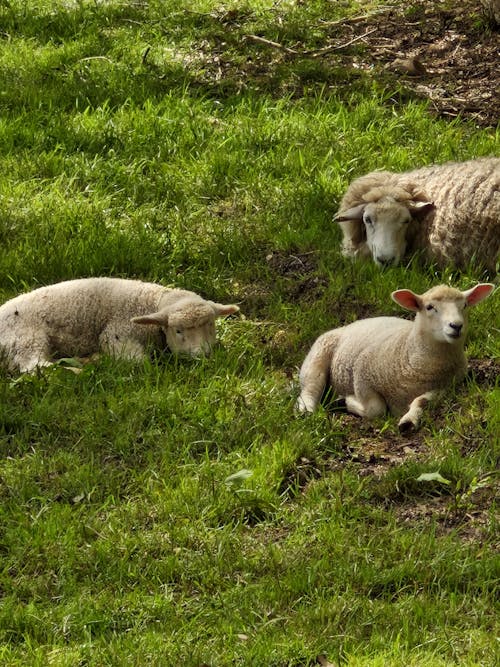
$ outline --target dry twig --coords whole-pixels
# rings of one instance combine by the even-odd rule
[[[283,51],[291,55],[300,55],[300,53],[295,50],[285,46],[281,44],[261,37],[253,34],[249,34],[245,36],[245,39],[257,42]]]
[[[272,47],[281,50],[290,55],[297,56],[309,56],[315,58],[327,53],[343,49],[377,31],[377,28],[373,28],[360,35],[357,36],[345,43],[338,45],[331,45],[322,49],[312,50],[298,51],[285,46],[279,43],[251,34],[245,36],[246,39]]]

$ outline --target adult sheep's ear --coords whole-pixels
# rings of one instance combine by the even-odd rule
[[[423,217],[431,211],[435,209],[434,202],[413,200],[413,201],[408,202],[408,208],[413,218],[418,218]]]
[[[236,305],[225,305],[210,301],[208,301],[209,305],[214,309],[216,319],[217,318],[227,316],[239,312],[240,308]]]
[[[493,291],[495,287],[493,284],[487,283],[481,283],[470,289],[462,293],[466,299],[467,304],[471,306],[475,305],[488,297]]]
[[[392,292],[391,297],[396,303],[406,309],[416,312],[420,311],[422,307],[422,302],[420,296],[408,289],[400,289]]]
[[[168,325],[168,314],[164,311],[158,311],[158,312],[141,316],[137,316],[131,319],[131,322],[138,324],[149,325],[154,325],[158,326],[167,327]]]
[[[366,207],[366,203],[364,203],[349,209],[342,211],[338,211],[334,217],[334,221],[339,222],[351,220],[355,220],[362,221],[364,211]]]

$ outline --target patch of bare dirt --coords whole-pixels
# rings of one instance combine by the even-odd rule
[[[440,0],[427,1],[398,3],[346,19],[329,21],[327,17],[304,29],[304,34],[313,33],[318,48],[310,49],[298,39],[290,43],[280,43],[250,32],[247,26],[248,13],[238,10],[215,12],[206,17],[219,27],[220,34],[212,39],[201,42],[184,63],[198,72],[194,80],[203,85],[216,86],[219,91],[235,92],[247,89],[272,91],[276,94],[301,95],[305,87],[315,82],[333,91],[349,90],[362,73],[382,82],[399,82],[410,95],[427,99],[436,114],[447,118],[465,117],[482,126],[497,126],[500,115],[499,33],[486,21],[479,0],[463,0],[453,3]],[[276,7],[276,26],[279,32],[288,18]]]
[[[370,423],[350,414],[337,415],[333,418],[346,434],[343,454],[330,462],[330,469],[335,470],[342,468],[348,463],[352,464],[357,470],[360,477],[370,477],[381,478],[393,467],[398,466],[407,461],[421,458],[429,451],[425,441],[425,435],[421,430],[405,435],[388,430],[378,428]],[[354,428],[357,433],[353,438]]]
[[[494,387],[500,376],[500,362],[495,359],[486,359],[470,358],[468,361],[469,370],[468,374],[478,385],[492,387]]]
[[[479,2],[472,0],[464,0],[453,4],[434,1],[404,6],[356,24],[356,31],[372,26],[376,30],[365,39],[369,49],[359,63],[362,68],[375,64],[393,73],[410,89],[420,96],[428,99],[437,114],[453,118],[459,115],[472,119],[478,124],[496,126],[500,117],[500,72],[499,63],[500,45],[499,34],[488,27],[481,17]]]
[[[317,251],[289,253],[289,252],[273,251],[266,256],[266,261],[272,273],[284,281],[283,290],[289,300],[298,302],[307,299],[315,298],[324,292],[328,284],[325,278],[317,275],[317,259],[318,255]]]
[[[284,276],[303,276],[311,273],[317,269],[317,251],[290,253],[286,253],[279,251],[273,251],[266,256],[266,260],[270,268],[279,275]]]
[[[376,493],[383,505],[393,510],[399,523],[414,525],[436,525],[438,534],[444,535],[455,532],[462,540],[480,542],[485,541],[492,542],[488,532],[491,528],[491,512],[500,491],[500,478],[494,472],[485,474],[482,478],[472,481],[469,488],[457,488],[451,487],[435,489],[421,488],[421,495],[406,494],[397,490],[387,495],[387,473],[405,462],[424,458],[429,452],[424,432],[418,431],[406,437],[394,432],[380,429],[351,415],[340,416],[341,424],[345,426],[346,437],[343,454],[327,461],[327,468],[333,471],[343,469],[347,464],[358,471],[359,476],[367,478],[376,485],[383,485]],[[359,435],[353,438],[350,426],[356,428]]]
[[[461,507],[454,498],[447,496],[438,496],[433,498],[415,499],[399,504],[394,507],[397,520],[402,524],[411,526],[422,525],[436,525],[438,535],[445,535],[455,531],[464,541],[480,543],[486,540],[491,522],[490,512],[493,499],[491,495],[477,502],[471,502],[465,507]]]

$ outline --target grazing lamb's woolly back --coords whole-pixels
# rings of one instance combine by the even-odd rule
[[[491,157],[427,167],[404,173],[372,172],[353,181],[343,197],[336,219],[343,231],[343,255],[355,257],[372,257],[378,265],[398,265],[405,256],[420,249],[428,259],[441,265],[450,264],[463,268],[472,260],[494,272],[500,253],[500,158]]]
[[[138,359],[144,357],[148,346],[161,351],[167,346],[174,352],[194,355],[207,354],[216,340],[215,319],[239,311],[238,306],[218,304],[207,300],[192,292],[139,281],[104,277],[72,280],[40,288],[12,299],[0,307],[0,357],[12,371],[28,372],[39,366],[50,365],[54,357],[84,356],[101,351],[123,358]]]
[[[464,347],[467,324],[467,306],[473,306],[489,296],[495,287],[490,284],[479,284],[465,292],[443,285],[431,289],[420,296],[404,288],[393,292],[392,297],[402,307],[417,312],[413,322],[395,317],[379,317],[356,321],[346,326],[332,330],[319,337],[312,347],[300,370],[301,392],[296,406],[303,412],[313,412],[317,406],[326,387],[330,385],[335,393],[346,399],[346,407],[350,412],[370,419],[384,414],[387,408],[395,415],[403,415],[398,423],[401,429],[418,427],[422,411],[426,404],[455,380],[462,379],[466,370]]]

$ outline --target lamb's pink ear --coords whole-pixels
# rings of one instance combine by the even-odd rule
[[[487,283],[481,283],[470,289],[462,293],[466,299],[467,304],[471,306],[475,305],[488,297],[493,291],[495,287],[493,284]]]
[[[422,306],[422,302],[420,296],[407,289],[400,289],[392,292],[391,297],[394,301],[404,308],[413,311],[417,312],[421,310]]]
[[[165,311],[160,311],[155,313],[135,317],[131,319],[131,322],[138,324],[149,325],[168,327],[168,315]]]
[[[215,317],[222,317],[230,315],[240,311],[239,307],[236,305],[225,305],[210,301],[208,303],[211,305],[215,312]]]
[[[408,207],[412,216],[416,218],[425,216],[428,213],[435,208],[434,203],[429,201],[422,201],[414,200],[408,203]]]
[[[366,202],[357,206],[341,212],[339,211],[334,217],[334,221],[338,222],[350,220],[362,220],[365,207],[366,207]]]

